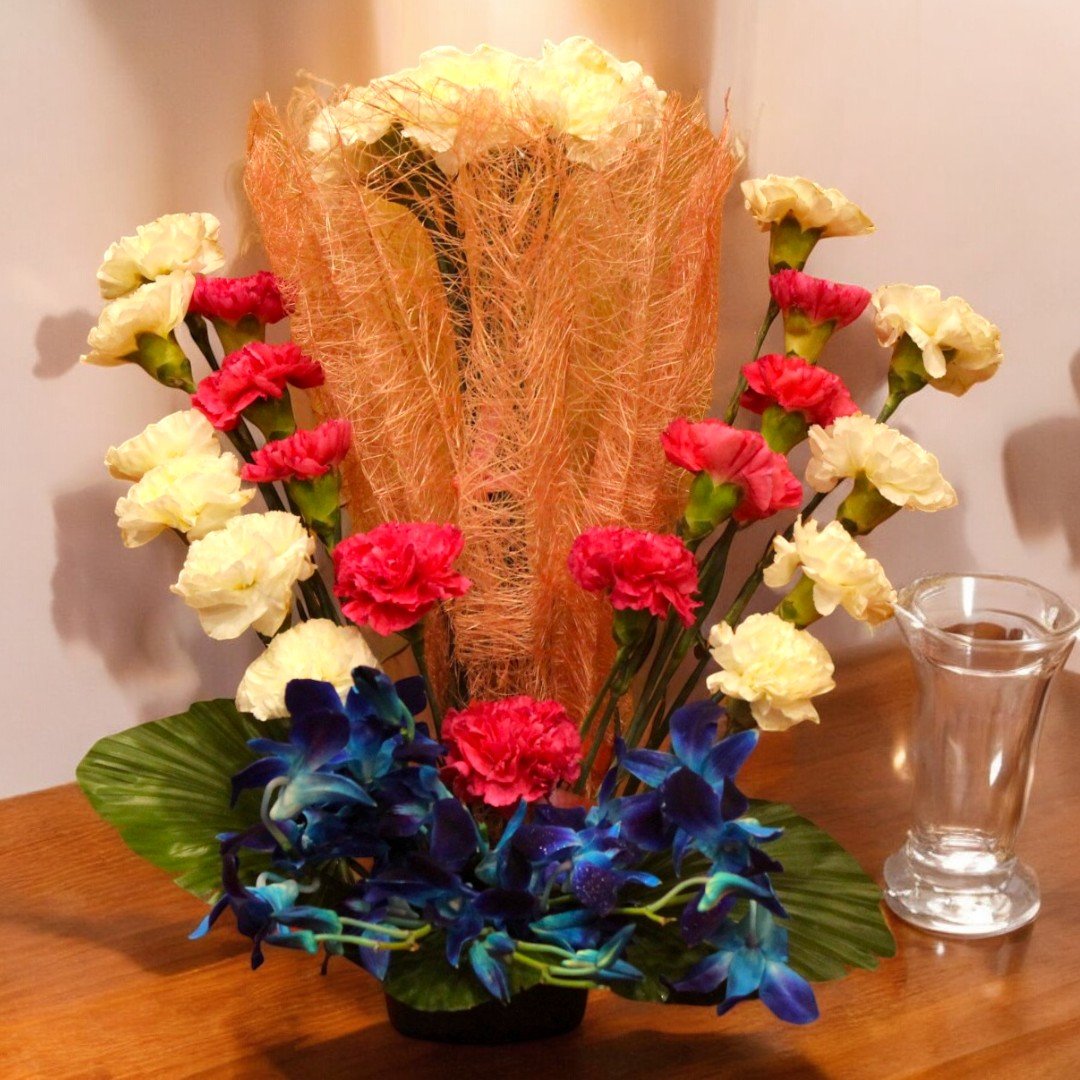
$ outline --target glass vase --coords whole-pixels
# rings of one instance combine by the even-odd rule
[[[918,683],[919,702],[907,751],[914,781],[911,829],[903,846],[885,862],[885,902],[904,920],[926,930],[968,937],[987,937],[1015,930],[1035,918],[1041,903],[1036,875],[1015,857],[1015,842],[1026,809],[1043,711],[1050,683],[1072,649],[1079,614],[1061,598],[1029,581],[1000,575],[946,575],[920,578],[899,594],[896,617],[912,655]]]

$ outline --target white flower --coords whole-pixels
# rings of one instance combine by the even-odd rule
[[[109,300],[127,295],[146,282],[179,270],[207,274],[224,266],[224,254],[218,239],[220,225],[217,218],[207,213],[177,213],[166,215],[138,228],[134,235],[124,237],[110,246],[97,273],[97,277],[102,297]]]
[[[264,635],[276,633],[290,611],[293,585],[313,575],[315,541],[295,515],[279,511],[233,517],[225,526],[191,545],[178,581],[170,589],[196,611],[205,632],[216,640],[233,639],[251,628]]]
[[[812,181],[801,177],[784,177],[771,174],[763,179],[743,180],[741,187],[746,207],[762,230],[766,231],[790,214],[804,231],[821,230],[821,237],[855,236],[874,232],[874,224],[863,211],[835,188],[824,188]]]
[[[813,582],[813,604],[819,615],[828,616],[840,605],[854,618],[875,625],[892,617],[896,594],[878,561],[869,557],[838,521],[832,521],[820,532],[816,520],[804,522],[800,518],[795,523],[791,542],[779,534],[774,539],[775,560],[764,572],[764,582],[771,588],[780,588],[788,584],[799,570]]]
[[[749,703],[752,716],[762,730],[780,731],[806,720],[818,722],[819,717],[810,699],[834,689],[832,661],[825,647],[807,631],[796,628],[773,613],[749,615],[734,631],[726,622],[716,623],[709,635],[710,651],[722,670],[707,678],[708,689]]]
[[[471,54],[452,47],[438,47],[422,54],[418,66],[376,79],[364,87],[352,88],[341,101],[320,111],[308,132],[308,148],[332,169],[334,152],[356,145],[369,145],[384,137],[396,123],[404,136],[431,154],[446,173],[453,175],[462,164],[492,148],[520,141],[525,133],[516,119],[515,98],[520,94],[527,67],[535,63],[498,48],[481,44]],[[471,110],[475,121],[471,126],[465,121]],[[464,146],[458,142],[464,124]]]
[[[571,137],[568,158],[600,169],[619,158],[633,139],[656,128],[661,121],[666,95],[636,62],[622,62],[588,38],[576,36],[557,44],[545,42],[540,60],[530,71],[530,91],[538,118],[557,133]]]
[[[81,357],[82,362],[106,366],[120,364],[138,353],[138,337],[143,334],[153,334],[163,338],[168,336],[184,318],[194,285],[194,276],[187,271],[178,270],[140,286],[133,292],[112,301],[104,307],[96,327],[91,330],[88,337],[89,352]]]
[[[359,630],[353,626],[339,626],[328,619],[313,619],[302,623],[274,637],[263,654],[249,665],[237,690],[236,705],[239,710],[249,712],[261,720],[288,716],[285,700],[285,687],[291,679],[314,679],[332,683],[343,700],[353,684],[351,673],[356,666],[378,667],[377,660]]]
[[[871,298],[876,311],[874,323],[879,344],[890,347],[905,333],[921,351],[923,363],[932,386],[958,396],[963,395],[973,384],[990,379],[1003,360],[999,328],[973,310],[967,302],[956,296],[943,299],[938,288],[898,284],[880,287]]]
[[[895,429],[864,414],[838,418],[828,429],[815,425],[808,431],[811,456],[807,466],[806,480],[818,492],[830,492],[841,478],[855,478],[862,473],[883,497],[894,505],[926,511],[935,511],[950,508],[957,503],[955,491],[942,475],[937,458]]]
[[[524,58],[485,44],[468,53],[446,46],[423,53],[417,66],[349,90],[341,101],[325,108],[315,118],[308,133],[308,149],[317,156],[316,177],[333,176],[336,154],[379,141],[397,124],[402,134],[430,154],[448,176],[493,148],[517,145],[548,132],[569,137],[568,158],[600,169],[622,154],[631,140],[659,125],[666,96],[636,62],[622,62],[585,37],[573,37],[557,45],[547,41],[540,60]]]
[[[175,412],[148,426],[139,434],[108,450],[104,463],[112,476],[121,480],[138,481],[153,468],[173,459],[194,455],[219,456],[221,450],[215,430],[202,413],[194,409]]]
[[[124,545],[131,548],[141,546],[169,528],[184,533],[188,540],[198,540],[227,523],[254,497],[254,489],[241,489],[237,458],[231,454],[196,454],[170,459],[152,468],[117,502],[115,510]]]

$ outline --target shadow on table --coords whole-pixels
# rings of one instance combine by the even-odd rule
[[[572,1034],[538,1042],[495,1047],[453,1046],[408,1040],[396,1034],[387,1023],[376,1024],[355,1033],[312,1046],[283,1044],[264,1050],[266,1074],[291,1078],[327,1080],[363,1075],[368,1080],[387,1080],[481,1076],[561,1076],[588,1079],[615,1076],[629,1080],[660,1075],[708,1077],[713,1080],[731,1077],[746,1080],[795,1078],[809,1080],[826,1075],[804,1056],[787,1048],[779,1049],[768,1031],[756,1034],[684,1033],[639,1029],[608,1037],[590,1038],[588,1017],[583,1027]]]

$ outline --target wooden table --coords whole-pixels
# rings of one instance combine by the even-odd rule
[[[275,949],[257,974],[248,969],[246,941],[225,927],[197,943],[185,939],[205,909],[156,870],[131,854],[70,785],[0,803],[0,1077],[260,1077],[372,1078],[553,1076],[560,1077],[1022,1077],[1037,1080],[1074,1075],[1080,1063],[1080,755],[1080,676],[1065,674],[1053,693],[1021,852],[1042,877],[1043,909],[1035,925],[1005,938],[967,943],[931,937],[894,922],[900,953],[873,973],[860,971],[817,989],[823,1019],[806,1029],[776,1023],[757,1001],[718,1019],[712,1010],[635,1005],[605,993],[593,993],[583,1028],[569,1036],[516,1048],[452,1048],[403,1040],[388,1028],[377,984],[343,964],[324,979],[304,955]],[[914,691],[907,659],[893,652],[845,668],[820,725],[766,738],[744,777],[750,794],[789,801],[829,830],[874,874],[903,837],[908,806],[903,770],[904,729]]]

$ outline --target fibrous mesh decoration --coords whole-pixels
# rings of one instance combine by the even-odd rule
[[[658,435],[675,415],[700,418],[709,406],[716,339],[721,206],[736,163],[725,133],[711,135],[698,108],[668,97],[660,122],[600,167],[571,160],[564,137],[539,130],[523,116],[494,115],[483,94],[464,101],[455,120],[457,147],[488,145],[450,171],[393,126],[373,145],[311,150],[307,134],[324,103],[309,91],[298,91],[285,118],[266,101],[255,105],[249,133],[246,186],[272,267],[291,291],[293,337],[327,372],[317,406],[323,415],[349,418],[355,447],[345,465],[345,491],[354,531],[389,520],[453,521],[466,536],[459,567],[474,583],[470,593],[453,604],[428,642],[437,686],[452,678],[474,699],[521,693],[560,700],[573,715],[582,715],[611,657],[610,606],[576,588],[565,569],[574,536],[599,523],[666,532],[681,507],[680,473],[665,463]],[[486,126],[521,121],[514,138],[493,140]]]

